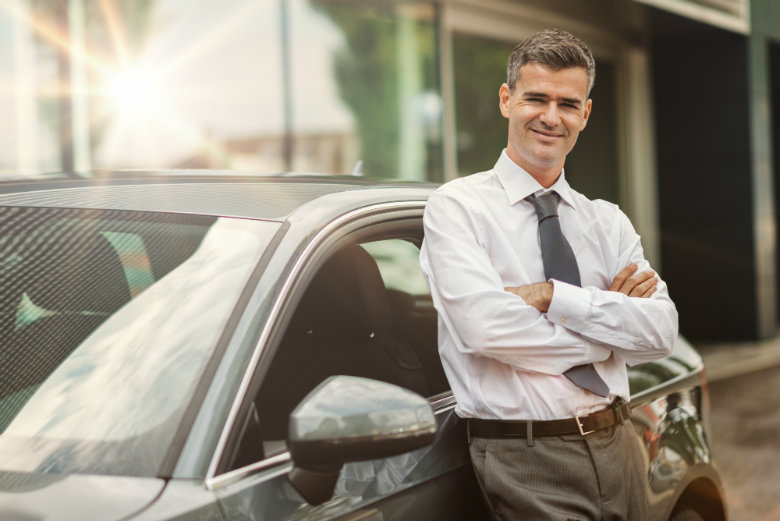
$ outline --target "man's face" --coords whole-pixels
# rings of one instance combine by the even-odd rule
[[[529,63],[521,67],[513,94],[505,83],[499,90],[501,114],[509,120],[507,155],[546,186],[551,185],[558,177],[568,154],[575,145],[579,132],[585,128],[591,109],[591,100],[587,99],[588,77],[585,69],[578,67],[554,70],[537,63]]]

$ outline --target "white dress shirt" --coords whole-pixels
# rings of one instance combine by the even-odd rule
[[[542,420],[567,418],[604,408],[616,397],[629,398],[626,366],[664,357],[671,352],[678,331],[677,313],[664,282],[659,280],[656,292],[649,298],[631,297],[607,290],[616,274],[631,263],[638,263],[638,272],[651,269],[643,254],[639,237],[628,219],[616,205],[602,200],[590,200],[570,187],[563,173],[550,189],[561,195],[558,210],[561,227],[576,256],[581,276],[582,288],[554,280],[554,293],[546,315],[503,288],[545,281],[536,213],[531,203],[524,200],[528,195],[546,192],[540,184],[503,152],[492,170],[453,180],[439,188],[429,199],[424,216],[425,236],[420,261],[439,315],[439,349],[445,372],[457,401],[456,413],[460,416],[493,419],[529,419]],[[610,389],[610,396],[605,398],[583,390],[561,375],[566,369],[584,363],[593,363]]]

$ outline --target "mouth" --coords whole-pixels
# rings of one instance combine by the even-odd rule
[[[532,128],[530,130],[537,135],[549,140],[559,139],[565,136],[561,133],[546,130],[542,129]]]

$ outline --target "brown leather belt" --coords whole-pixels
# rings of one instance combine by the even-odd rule
[[[567,419],[543,421],[529,420],[492,420],[469,418],[468,423],[470,437],[497,438],[526,437],[531,431],[533,437],[570,435],[575,434],[587,435],[597,430],[607,428],[622,422],[630,417],[631,411],[630,404],[618,399],[608,408],[586,415]]]

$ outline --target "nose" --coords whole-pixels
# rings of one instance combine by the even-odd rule
[[[558,126],[561,122],[557,103],[553,102],[549,102],[546,106],[540,115],[539,118],[541,122],[550,127]]]

